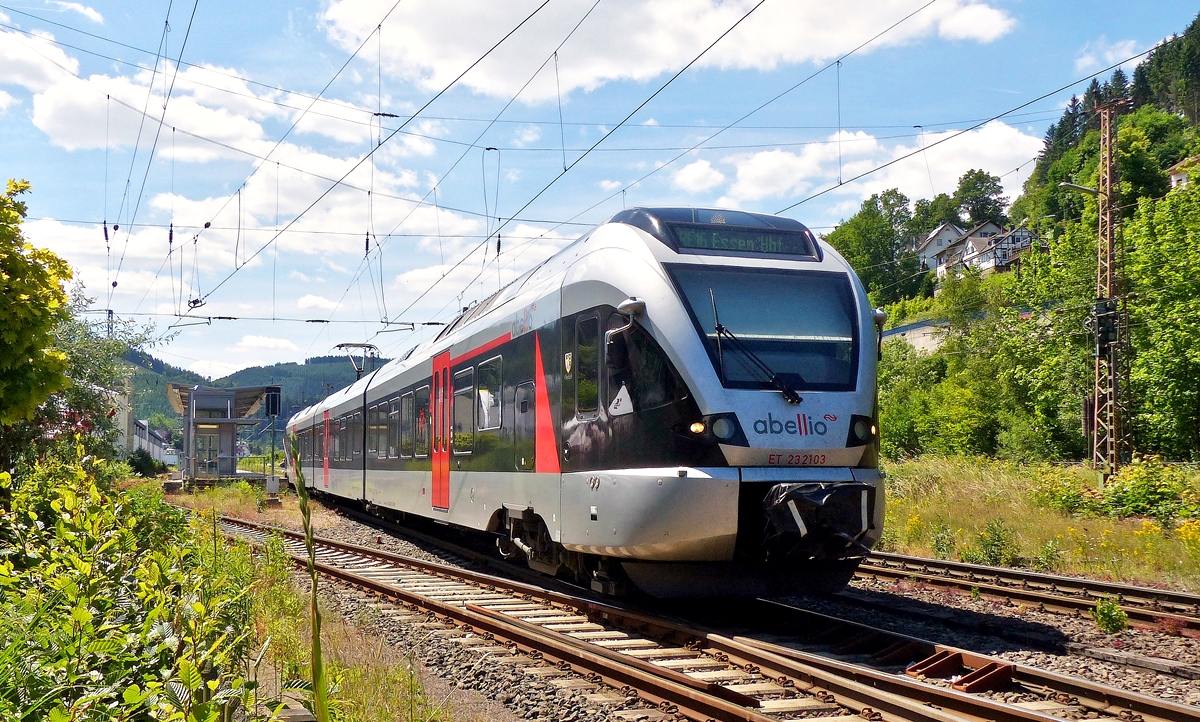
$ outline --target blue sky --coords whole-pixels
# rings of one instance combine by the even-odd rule
[[[1014,198],[1070,89],[885,168],[872,170],[1132,55],[1185,28],[1196,15],[1195,2],[1118,2],[979,0],[847,0],[835,3],[768,0],[588,155],[583,153],[755,5],[752,0],[576,0],[522,1],[342,0],[288,5],[201,0],[193,2],[77,2],[0,0],[0,174],[33,182],[27,237],[64,255],[100,308],[153,324],[166,341],[152,351],[167,361],[215,377],[246,366],[328,354],[336,343],[372,341],[390,356],[405,351],[433,327],[404,332],[395,322],[448,320],[457,308],[485,296],[625,205],[711,205],[774,212],[831,188],[785,212],[820,232],[828,231],[873,192],[897,186],[913,199],[953,190],[958,176],[974,167],[999,175]],[[705,139],[911,14],[882,36],[709,141]],[[455,84],[457,76],[532,12],[529,20]],[[193,325],[175,315],[238,317]],[[514,214],[561,173],[560,178],[514,219]],[[448,85],[448,90],[413,119],[408,117]]]

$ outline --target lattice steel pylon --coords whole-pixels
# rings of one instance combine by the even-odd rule
[[[1106,105],[1097,109],[1100,116],[1100,154],[1098,198],[1099,221],[1097,249],[1096,301],[1094,311],[1094,320],[1096,333],[1092,457],[1093,467],[1105,478],[1118,470],[1122,454],[1122,441],[1127,438],[1122,427],[1127,424],[1121,409],[1122,372],[1121,345],[1127,335],[1128,324],[1122,323],[1124,304],[1118,305],[1118,281],[1114,216],[1114,189],[1116,185],[1116,171],[1113,121],[1115,116],[1115,105]]]

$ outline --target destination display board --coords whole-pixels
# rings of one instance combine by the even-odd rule
[[[750,228],[702,225],[669,224],[675,234],[680,249],[693,249],[735,254],[771,254],[805,256],[816,255],[807,233]]]

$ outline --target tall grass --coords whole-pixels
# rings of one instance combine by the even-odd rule
[[[309,497],[301,466],[296,464],[297,486],[300,512],[302,519],[307,557],[307,567],[311,583],[310,600],[311,642],[311,662],[313,697],[313,712],[318,722],[331,722],[328,700],[328,688],[325,676],[321,642],[321,614],[318,596],[318,576],[315,564],[315,548]],[[299,458],[299,441],[295,434],[291,434],[288,439],[291,450],[291,458]]]
[[[1119,519],[1101,515],[1094,473],[1085,468],[1024,465],[981,458],[929,456],[887,464],[887,524],[881,546],[887,550],[932,557],[1029,567],[1044,570],[1200,591],[1200,554],[1189,553],[1195,522],[1185,522],[1175,529],[1155,518],[1134,517]]]

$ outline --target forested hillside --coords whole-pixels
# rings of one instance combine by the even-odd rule
[[[1200,16],[1183,34],[1161,45],[1136,67],[1131,80],[1119,68],[1103,83],[1094,79],[1081,98],[1073,98],[1058,122],[1050,126],[1036,167],[1006,216],[998,178],[983,170],[965,174],[955,195],[911,202],[895,189],[870,198],[828,238],[857,268],[874,301],[888,308],[892,325],[920,316],[944,322],[945,344],[934,353],[922,354],[900,341],[886,343],[881,371],[881,421],[885,451],[893,457],[928,452],[995,455],[1018,459],[1079,459],[1087,454],[1081,414],[1092,383],[1092,334],[1087,325],[1095,294],[1097,206],[1094,197],[1058,186],[1061,181],[1097,188],[1099,139],[1097,107],[1120,100],[1117,135],[1119,238],[1133,354],[1131,416],[1136,450],[1182,460],[1200,458],[1200,256],[1200,171],[1188,186],[1172,189],[1167,169],[1200,153]],[[1017,270],[981,278],[971,269],[959,269],[935,289],[935,277],[920,268],[912,244],[944,219],[967,225],[998,209],[1001,215],[990,217],[1010,227],[1023,224],[1039,236],[1045,250],[1026,254]]]

